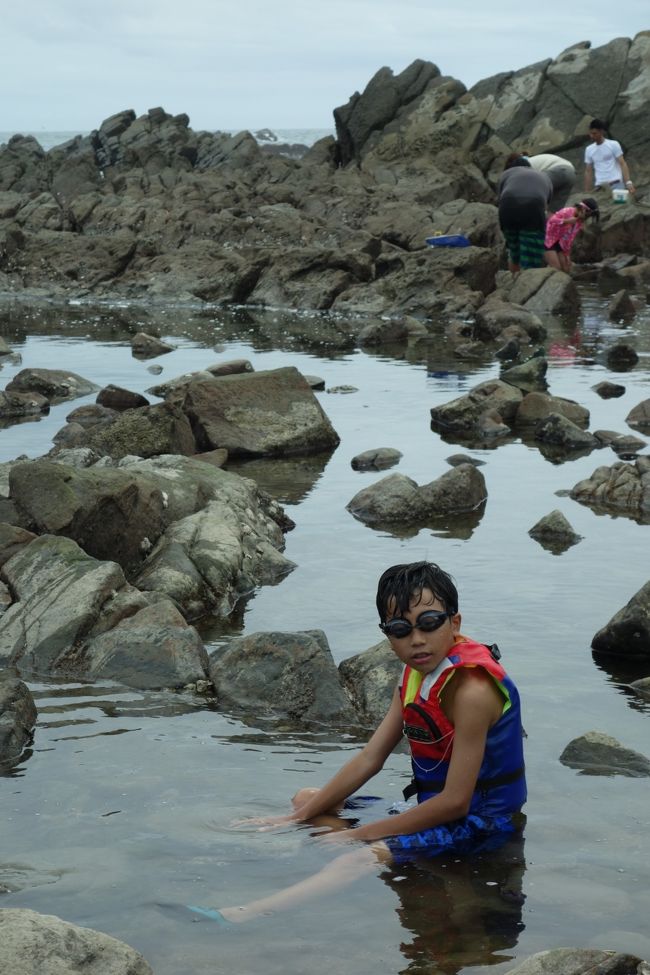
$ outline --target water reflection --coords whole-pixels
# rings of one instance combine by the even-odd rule
[[[282,504],[297,504],[307,498],[321,478],[329,461],[335,451],[328,451],[314,455],[284,458],[242,460],[238,459],[229,460],[226,466],[229,471],[254,480],[260,488]]]
[[[518,835],[498,851],[462,859],[434,859],[423,861],[416,866],[396,867],[382,874],[382,878],[398,895],[400,903],[397,912],[405,932],[412,936],[410,941],[404,940],[400,947],[408,963],[399,975],[421,975],[435,973],[454,975],[462,969],[472,966],[499,964],[514,957],[514,950],[525,927],[522,916],[524,902],[523,883],[526,867],[523,835]]]
[[[483,502],[471,511],[447,513],[443,516],[430,517],[417,522],[381,521],[375,521],[371,524],[365,524],[366,528],[396,539],[407,540],[417,537],[422,530],[429,529],[432,536],[442,539],[453,539],[466,540],[470,538],[478,527],[486,511],[487,501]],[[355,519],[364,522],[363,518],[352,513]]]

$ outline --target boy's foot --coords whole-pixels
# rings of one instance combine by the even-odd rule
[[[214,908],[203,907],[194,905],[187,905],[187,909],[197,914],[216,922],[219,926],[229,926],[233,923],[228,919],[218,910]]]

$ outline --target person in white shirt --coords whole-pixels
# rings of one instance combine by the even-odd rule
[[[528,151],[522,151],[522,155],[528,158],[531,167],[538,172],[545,172],[551,180],[553,187],[553,193],[548,208],[551,213],[565,207],[576,181],[576,175],[574,167],[569,161],[557,155],[550,153],[539,153],[531,155]]]
[[[585,191],[607,187],[612,189],[625,188],[634,194],[635,190],[619,141],[605,138],[605,123],[599,119],[592,119],[588,133],[592,143],[585,148],[585,174],[584,185]]]

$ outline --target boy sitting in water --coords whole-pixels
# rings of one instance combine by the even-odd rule
[[[255,822],[270,824],[314,822],[324,815],[335,816],[344,808],[354,808],[360,801],[348,798],[380,771],[404,733],[409,743],[414,781],[405,791],[406,798],[417,794],[417,804],[359,827],[326,833],[325,839],[334,842],[362,842],[366,845],[340,856],[311,878],[242,907],[190,909],[216,920],[242,921],[279,908],[290,907],[310,896],[340,887],[381,862],[401,862],[415,855],[435,856],[444,853],[471,853],[496,847],[518,828],[516,816],[526,799],[522,731],[518,690],[498,662],[498,650],[476,643],[461,634],[457,590],[449,575],[432,562],[391,566],[379,579],[377,598],[380,626],[404,667],[386,716],[361,752],[351,759],[320,789],[301,789],[293,799],[293,813]]]

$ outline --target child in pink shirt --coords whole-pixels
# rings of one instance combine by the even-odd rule
[[[569,273],[571,267],[570,252],[575,238],[583,227],[585,220],[591,217],[599,220],[599,210],[597,202],[592,198],[585,198],[574,206],[563,208],[550,215],[547,221],[544,246],[547,266]]]

